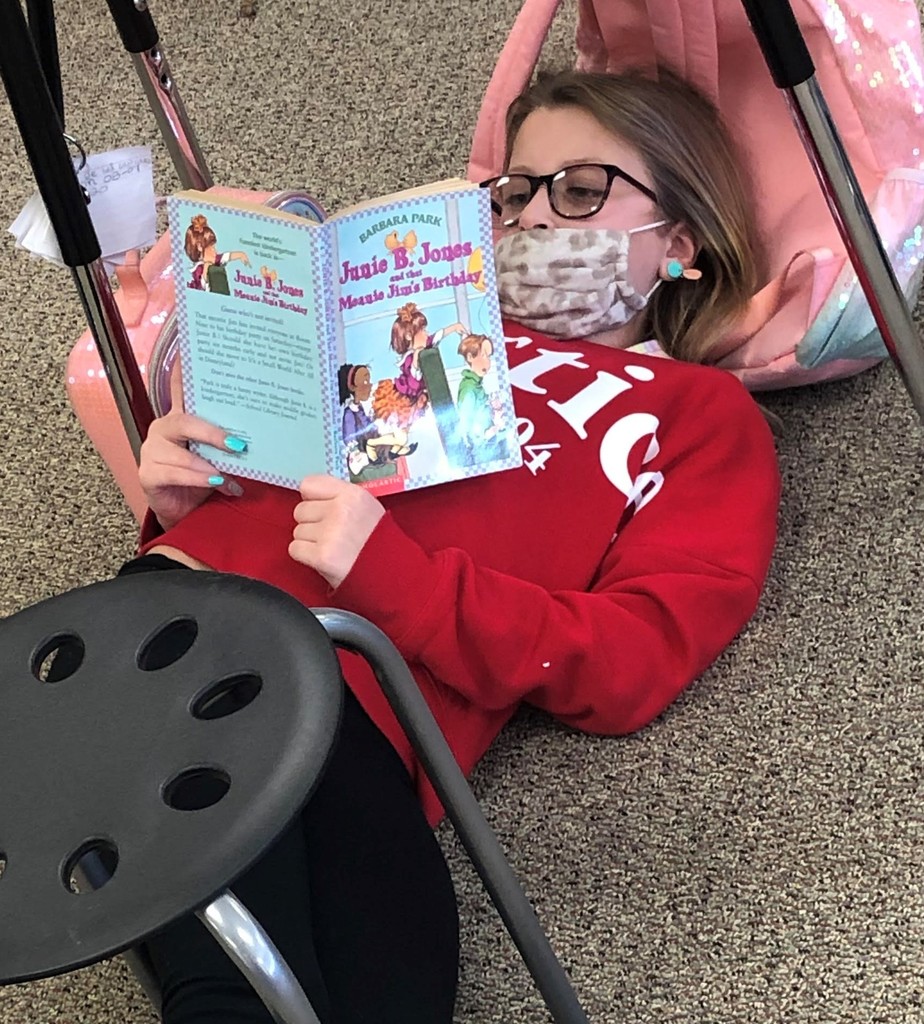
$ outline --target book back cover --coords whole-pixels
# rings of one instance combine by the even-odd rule
[[[320,267],[322,245],[316,228],[247,209],[181,196],[168,200],[177,300],[178,328],[186,410],[220,426],[248,443],[247,451],[237,455],[199,444],[193,447],[221,471],[294,488],[306,474],[336,471],[331,454],[337,444],[334,428],[338,418],[330,346],[323,309],[323,277]]]

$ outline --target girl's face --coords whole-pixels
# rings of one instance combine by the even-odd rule
[[[411,350],[420,350],[425,348],[427,343],[428,335],[425,328],[422,328],[413,335],[411,342]]]
[[[509,173],[550,174],[574,164],[595,163],[616,165],[644,185],[654,189],[652,177],[639,152],[603,127],[592,114],[578,107],[537,109],[527,116],[516,137],[512,148]],[[518,224],[507,232],[534,228],[598,228],[614,230],[630,229],[661,220],[663,216],[652,199],[617,176],[602,208],[590,218],[574,220],[561,217],[551,207],[547,190],[542,186],[520,215]],[[666,258],[682,258],[690,255],[685,244],[679,252],[675,243],[686,231],[685,227],[668,225],[632,235],[630,250],[629,281],[638,291],[646,292],[652,287]]]
[[[356,400],[360,402],[365,402],[370,398],[372,389],[371,382],[371,375],[370,370],[366,367],[361,367],[355,372],[352,392]]]

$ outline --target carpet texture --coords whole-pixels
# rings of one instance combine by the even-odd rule
[[[895,370],[886,364],[853,380],[769,397],[767,403],[786,423],[778,448],[785,480],[779,549],[759,613],[729,651],[659,720],[632,738],[600,739],[575,734],[533,713],[519,716],[476,772],[473,785],[596,1024],[787,1021],[809,1024],[918,1024],[924,1017],[924,792],[922,788],[924,561],[920,425]],[[153,13],[216,181],[249,188],[308,187],[327,207],[463,171],[482,90],[518,7],[516,0],[480,5],[421,0],[402,5],[258,0],[255,17],[241,17],[238,0],[159,0]],[[66,354],[84,326],[68,273],[25,257],[6,235],[0,249],[0,441],[0,615],[111,573],[132,550],[135,524],[67,404],[62,381]],[[159,192],[178,187],[143,96],[101,0],[58,4],[68,129],[93,151],[144,141],[155,146]],[[542,1022],[549,1018],[520,960],[453,835],[440,833],[456,879],[464,928],[459,1022]],[[155,1020],[130,973],[116,961],[62,978],[0,990],[0,1019],[6,1024],[120,1024]],[[34,187],[7,103],[0,103],[0,220],[8,226]],[[570,63],[573,16],[565,14],[548,42],[549,63]]]

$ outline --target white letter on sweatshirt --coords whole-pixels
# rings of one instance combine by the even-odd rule
[[[508,372],[508,378],[513,387],[535,394],[545,394],[547,390],[535,384],[535,379],[545,373],[566,365],[582,369],[590,368],[582,360],[583,354],[563,351],[550,351],[543,349],[538,349],[539,355],[529,359],[512,368]]]
[[[626,495],[627,501],[636,503],[636,510],[642,509],[660,490],[664,480],[663,474],[659,472],[640,473],[634,480],[629,476],[629,455],[634,446],[646,436],[651,436],[651,441],[641,463],[646,464],[656,457],[660,449],[656,436],[659,420],[654,415],[645,413],[633,413],[615,422],[606,433],[601,444],[600,459],[604,474],[619,491]]]
[[[632,388],[631,384],[605,371],[598,371],[595,380],[584,388],[565,403],[550,401],[548,406],[562,416],[582,439],[588,438],[584,426],[591,417],[602,409],[612,400]]]

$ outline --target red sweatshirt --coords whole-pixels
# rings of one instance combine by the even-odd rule
[[[507,350],[525,465],[521,468],[382,498],[389,513],[377,525],[349,575],[337,590],[288,555],[297,493],[244,480],[244,497],[214,496],[167,533],[144,542],[169,544],[218,569],[274,583],[309,606],[335,606],[363,615],[384,630],[407,660],[462,768],[468,774],[520,703],[526,700],[575,728],[614,735],[636,730],[659,714],[725,648],[754,612],[773,549],[780,484],[772,437],[759,409],[740,383],[727,372],[582,342],[557,342],[508,325]],[[439,820],[440,805],[367,665],[356,655],[342,655],[345,680],[414,773],[429,820]]]

